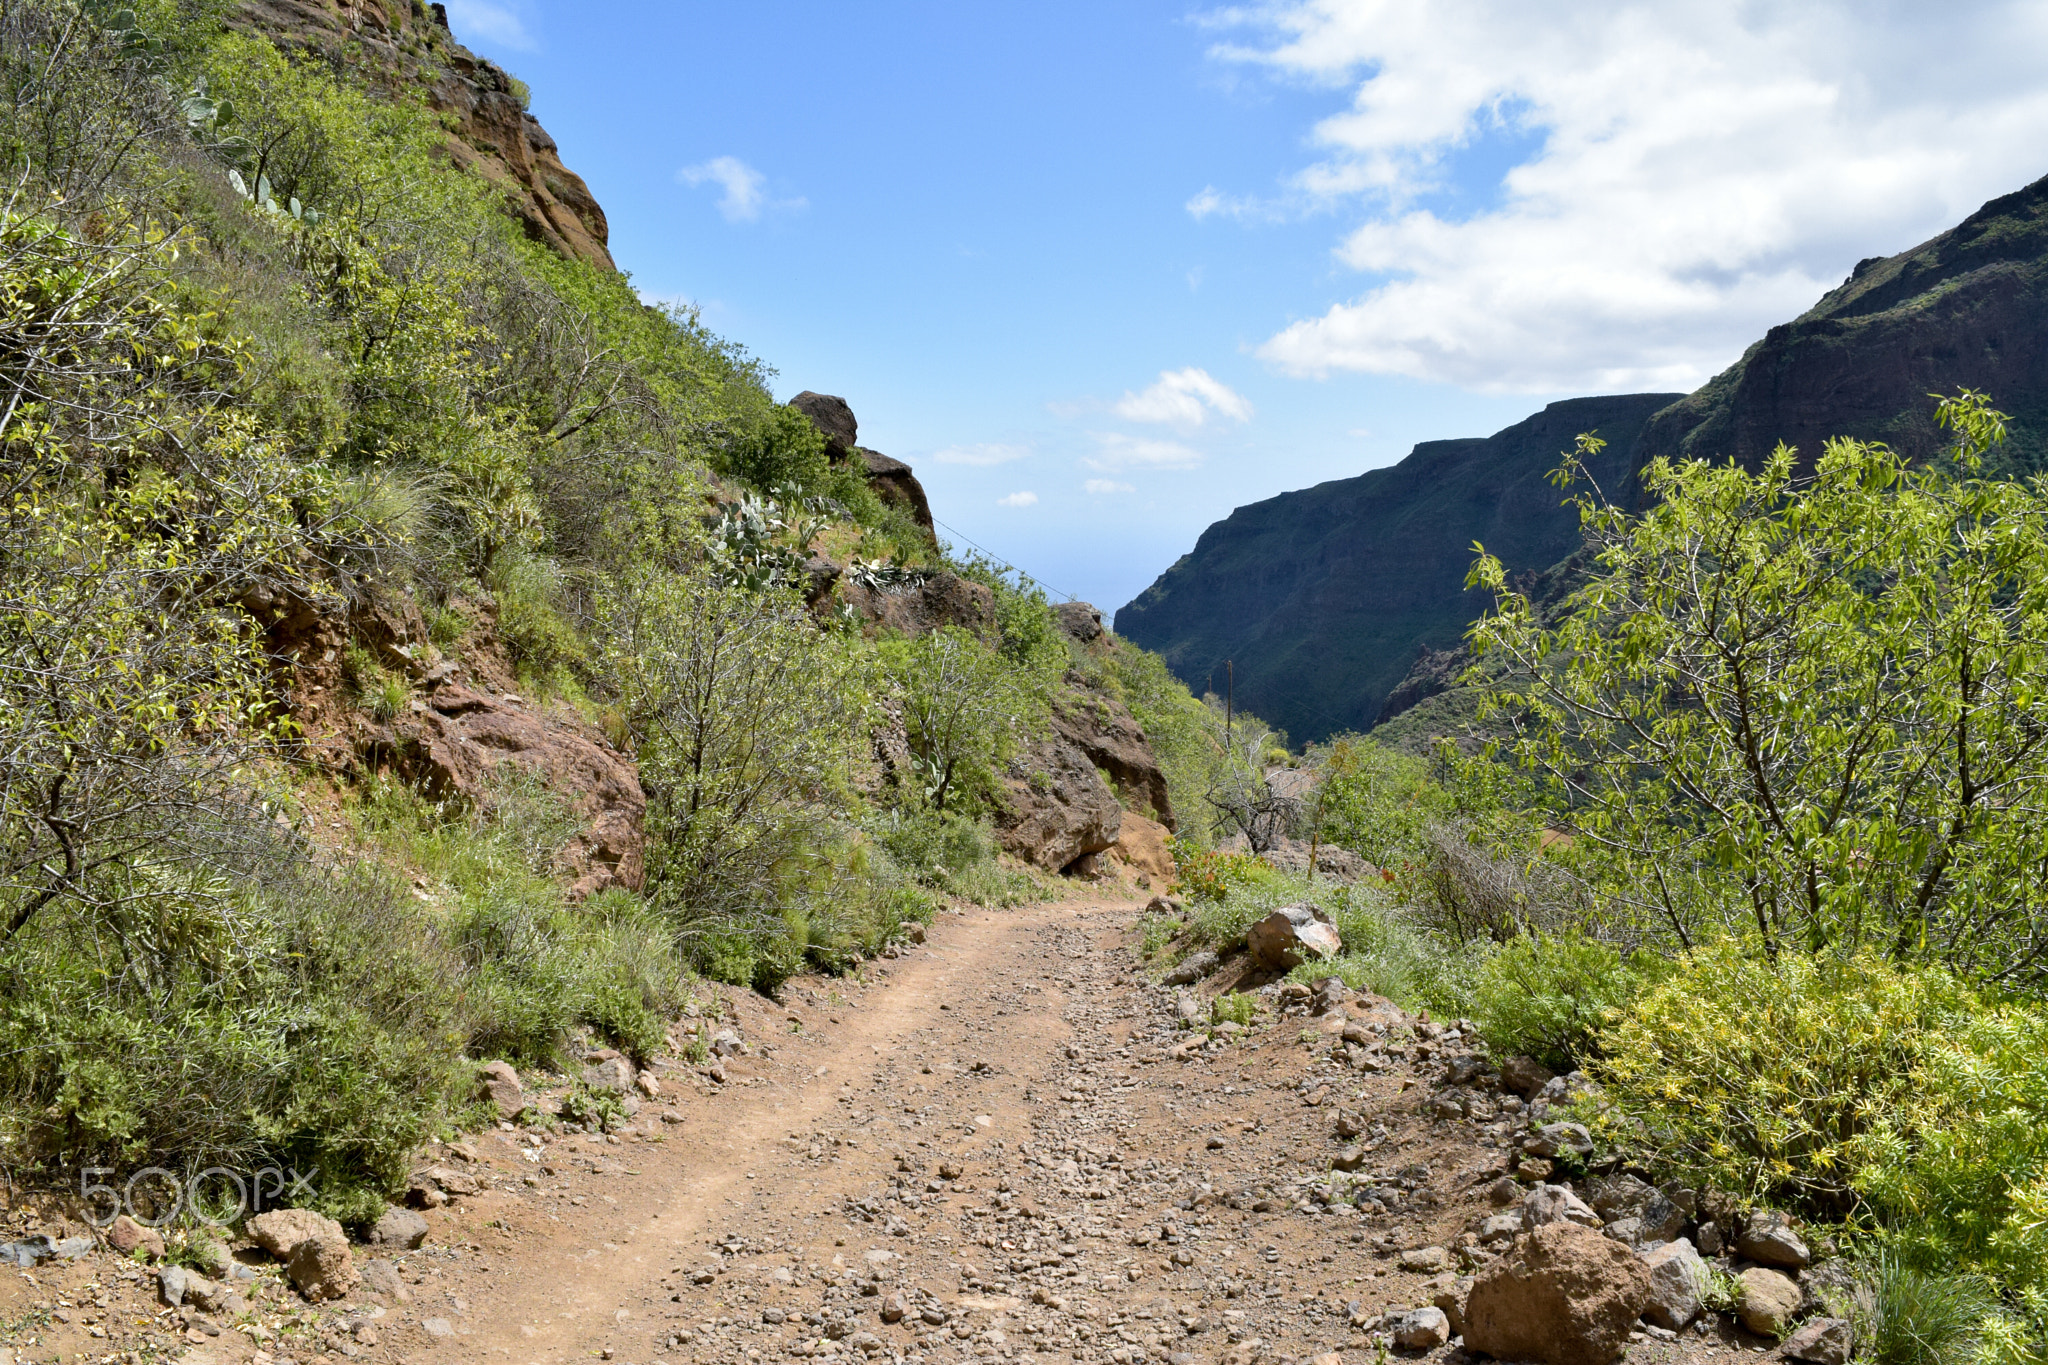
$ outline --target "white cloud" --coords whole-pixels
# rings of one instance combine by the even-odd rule
[[[459,40],[484,42],[523,51],[534,51],[537,46],[518,14],[508,7],[483,0],[448,0],[447,9],[451,28]]]
[[[1135,487],[1130,484],[1104,479],[1089,479],[1084,482],[1084,490],[1091,495],[1109,495],[1136,492]]]
[[[729,222],[751,222],[759,219],[764,210],[799,210],[808,206],[805,198],[771,199],[768,194],[766,176],[736,157],[720,156],[677,172],[678,181],[692,187],[708,183],[718,186],[723,191],[716,207]]]
[[[1031,491],[1018,491],[1006,495],[998,499],[999,505],[1012,508],[1021,508],[1036,505],[1039,500],[1037,494]]]
[[[1126,392],[1113,408],[1117,415],[1131,421],[1170,424],[1187,429],[1202,426],[1210,410],[1243,423],[1253,415],[1250,402],[1199,368],[1191,367],[1177,371],[1162,371],[1157,382],[1140,392]]]
[[[1083,459],[1082,464],[1107,474],[1135,466],[1155,469],[1183,469],[1197,467],[1203,460],[1198,452],[1176,442],[1136,437],[1121,433],[1094,433],[1098,446],[1097,454]]]
[[[1901,251],[2041,173],[2038,149],[2048,138],[2048,88],[2037,76],[2048,47],[2048,3],[2032,0],[1925,6],[1902,0],[1668,0],[1530,5],[1514,0],[1299,0],[1208,17],[1235,36],[1212,55],[1309,83],[1350,87],[1350,106],[1313,128],[1323,158],[1284,177],[1277,195],[1263,200],[1209,187],[1188,202],[1191,215],[1251,218],[1337,211],[1354,217],[1336,258],[1368,276],[1360,294],[1280,330],[1259,353],[1289,373],[1365,370],[1498,390],[1688,388],[1733,359],[1745,342],[1812,305],[1859,257]],[[1496,179],[1475,169],[1511,145],[1534,148]],[[1463,210],[1430,198],[1455,184]]]
[[[1029,447],[1015,444],[980,443],[968,445],[951,446],[935,452],[931,458],[938,463],[985,467],[995,466],[1027,457],[1031,452]]]

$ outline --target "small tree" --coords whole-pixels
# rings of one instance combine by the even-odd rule
[[[1266,773],[1266,749],[1274,737],[1271,731],[1258,729],[1225,750],[1226,763],[1205,796],[1227,826],[1244,836],[1253,853],[1262,854],[1279,845],[1300,818],[1302,803],[1299,797],[1275,791]]]
[[[1919,469],[1878,443],[1830,440],[1809,474],[1783,445],[1753,474],[1731,464],[1651,462],[1643,481],[1657,505],[1639,517],[1612,506],[1595,487],[1577,500],[1599,568],[1547,626],[1492,556],[1481,556],[1471,581],[1494,592],[1496,606],[1471,637],[1511,675],[1490,706],[1512,726],[1504,750],[1543,778],[1553,820],[1579,834],[1583,851],[1613,859],[1610,892],[1688,947],[1709,932],[1748,930],[1764,947],[1875,944],[1894,956],[1931,956],[1993,979],[2039,981],[2048,944],[2048,688],[2048,489],[1978,477],[1982,455],[2003,438],[2002,416],[1967,390],[1938,409],[1957,441],[1948,461]],[[1598,439],[1584,436],[1560,477],[1580,480]]]
[[[1015,753],[1024,736],[1045,727],[1049,702],[1034,677],[996,653],[967,630],[948,625],[912,639],[889,639],[880,645],[882,660],[898,692],[909,746],[922,774],[922,796],[940,814],[964,792],[981,793],[992,783],[995,767]]]
[[[844,802],[844,781],[867,706],[850,660],[834,638],[823,635],[791,595],[749,592],[704,575],[654,577],[637,585],[605,620],[611,668],[625,702],[650,803],[648,875],[656,899],[687,931],[731,929],[753,919],[778,917],[791,859],[816,842],[825,822]]]

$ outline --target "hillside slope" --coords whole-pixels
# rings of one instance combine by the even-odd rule
[[[612,269],[606,215],[580,176],[562,163],[556,143],[526,107],[526,87],[508,72],[467,49],[453,36],[443,4],[424,6],[404,0],[242,0],[234,20],[288,51],[305,53],[395,97],[422,97],[443,128],[443,154],[456,166],[482,176],[504,190],[504,206],[530,237],[573,259]]]
[[[1620,480],[1642,425],[1676,395],[1646,394],[1564,400],[1490,437],[1422,443],[1400,464],[1245,506],[1206,530],[1195,547],[1114,618],[1117,633],[1162,655],[1190,688],[1223,691],[1225,660],[1233,661],[1237,703],[1280,725],[1296,740],[1372,726],[1383,704],[1425,650],[1454,648],[1479,604],[1463,587],[1474,541],[1482,542],[1513,568],[1538,571],[1568,554],[1577,545],[1577,520],[1547,476],[1578,433],[1596,429],[1611,442],[1600,478]]]
[[[1658,455],[1736,459],[1752,467],[1781,440],[1812,454],[1831,435],[1884,441],[1917,458],[1932,454],[1941,444],[1927,395],[1965,386],[1987,392],[2013,419],[2006,453],[2016,469],[2037,470],[2048,464],[2048,178],[1986,204],[1955,227],[1899,255],[1861,261],[1848,279],[1797,320],[1773,328],[1724,373],[1655,417],[1634,452],[1638,463]]]

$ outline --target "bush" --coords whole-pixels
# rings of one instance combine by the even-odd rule
[[[1615,1022],[1643,991],[1668,972],[1668,964],[1644,952],[1626,957],[1610,946],[1588,938],[1566,935],[1516,938],[1485,958],[1474,983],[1472,1013],[1491,1052],[1500,1059],[1527,1053],[1559,1073],[1576,1068],[1596,1054],[1599,1031]]]
[[[1858,1357],[1875,1365],[1965,1365],[1976,1360],[1988,1326],[2001,1316],[1998,1297],[1990,1284],[1977,1275],[1931,1273],[1906,1263],[1893,1253],[1879,1251],[1857,1266],[1855,1284],[1843,1306],[1853,1325]]]
[[[155,1164],[188,1174],[215,1164],[247,1169],[269,1162],[320,1173],[315,1185],[319,1206],[338,1217],[357,1218],[402,1182],[413,1147],[468,1098],[457,969],[401,889],[371,869],[338,874],[247,867],[242,890],[226,899],[173,884],[131,904],[131,930],[117,939],[82,913],[45,916],[0,953],[0,1080],[16,1128],[11,1153],[129,1169]]]
[[[978,823],[955,812],[942,812],[916,807],[889,811],[876,825],[873,835],[897,866],[926,886],[938,887],[977,864],[992,860],[993,853],[987,833]]]
[[[1335,976],[1352,989],[1379,994],[1410,1010],[1427,1009],[1443,1019],[1467,1016],[1475,1010],[1473,984],[1487,947],[1451,945],[1423,930],[1404,908],[1383,906],[1375,898],[1378,892],[1367,885],[1336,888],[1318,887],[1343,941],[1342,955],[1333,960],[1305,964],[1290,974],[1290,979],[1308,982]]]
[[[1912,1263],[1979,1268],[2008,1284],[2034,1284],[2048,1268],[2048,1021],[2030,1009],[1986,1002],[1939,969],[1892,965],[1871,954],[1780,955],[1776,964],[1749,956],[1738,943],[1727,942],[1693,952],[1599,1038],[1605,1054],[1596,1069],[1614,1106],[1601,1122],[1612,1137],[1640,1142],[1654,1161],[1700,1183],[1828,1216],[1866,1221]]]
[[[1641,515],[1608,503],[1596,487],[1578,500],[1596,569],[1556,612],[1512,589],[1501,561],[1483,555],[1469,581],[1494,593],[1495,609],[1469,633],[1475,647],[1506,670],[1491,705],[1512,731],[1511,753],[1526,771],[1543,776],[1546,808],[1591,834],[1620,863],[1609,889],[1621,912],[1686,946],[1729,932],[1756,936],[1767,952],[1862,947],[2006,984],[2048,980],[2037,937],[2038,869],[2048,830],[2047,696],[2037,682],[2048,663],[2048,491],[2039,482],[1983,477],[2006,426],[1981,393],[1939,400],[1935,418],[1956,437],[1946,458],[1925,460],[1847,437],[1803,455],[1782,444],[1753,471],[1733,462],[1652,460],[1640,473]],[[1674,894],[1670,879],[1708,874],[1716,895]],[[1601,442],[1585,435],[1561,474],[1580,475]]]
[[[1224,852],[1205,849],[1185,837],[1176,837],[1170,843],[1178,875],[1170,890],[1193,900],[1221,902],[1227,899],[1233,887],[1245,887],[1263,883],[1274,874],[1272,865],[1252,854]]]
[[[1305,764],[1318,780],[1307,806],[1307,816],[1324,841],[1350,850],[1378,866],[1387,867],[1420,855],[1425,828],[1433,817],[1448,812],[1451,797],[1432,781],[1428,762],[1388,748],[1361,736],[1345,735],[1310,750]]]
[[[766,494],[786,486],[808,491],[818,490],[828,478],[829,464],[824,437],[806,415],[786,405],[772,408],[758,427],[734,442],[722,456],[720,472],[742,480]]]

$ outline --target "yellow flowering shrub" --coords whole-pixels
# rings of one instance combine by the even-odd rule
[[[1648,1149],[1643,1155],[1694,1180],[1756,1199],[1872,1226],[1917,1258],[1979,1266],[2009,1284],[2036,1281],[2048,1263],[2048,1020],[2020,1006],[1989,1002],[1937,968],[1899,966],[1872,953],[1780,956],[1774,963],[1731,941],[1697,950],[1604,1031],[1598,1073],[1612,1104],[1600,1121],[1611,1139]]]

